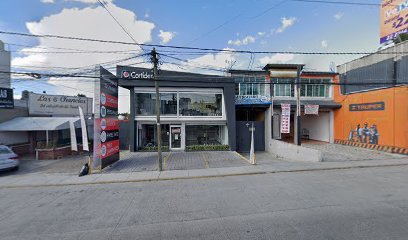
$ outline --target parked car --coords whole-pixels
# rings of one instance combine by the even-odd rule
[[[0,145],[0,171],[17,170],[18,170],[19,166],[19,164],[18,155],[13,152],[10,148],[4,145]]]

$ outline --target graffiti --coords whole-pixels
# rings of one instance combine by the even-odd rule
[[[378,129],[376,124],[372,124],[371,127],[368,127],[368,122],[364,123],[363,127],[362,128],[360,124],[357,124],[356,128],[350,130],[349,136],[348,140],[354,142],[366,143],[373,144],[377,145],[379,141],[379,134]]]

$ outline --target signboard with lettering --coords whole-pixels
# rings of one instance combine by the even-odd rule
[[[384,43],[396,38],[399,34],[404,33],[408,33],[408,0],[383,0],[380,9],[380,44]]]
[[[305,105],[304,108],[304,114],[307,115],[318,115],[319,111],[319,105]]]
[[[95,111],[94,138],[94,156],[92,165],[93,169],[98,168],[102,169],[110,165],[119,160],[119,137],[118,102],[118,79],[108,71],[101,67],[100,70],[100,77],[99,81],[96,81],[95,88],[95,102],[94,107]]]
[[[353,112],[358,111],[381,111],[385,110],[385,103],[383,102],[376,102],[372,103],[368,103],[354,104],[350,104],[349,107],[349,111]]]
[[[29,93],[28,107],[30,115],[42,115],[65,116],[79,116],[78,107],[82,108],[85,116],[89,116],[92,115],[92,98],[74,96],[56,95],[41,94],[33,93]]]
[[[290,133],[290,121],[291,105],[289,104],[281,104],[282,113],[281,114],[281,133]]]
[[[5,88],[0,88],[0,109],[13,109],[14,107],[13,89]]]

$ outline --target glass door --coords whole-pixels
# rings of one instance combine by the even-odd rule
[[[179,125],[175,126],[170,126],[170,149],[181,149],[181,126]]]

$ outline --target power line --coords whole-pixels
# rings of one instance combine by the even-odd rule
[[[235,77],[211,76],[202,76],[180,75],[175,76],[159,76],[157,81],[168,82],[170,81],[173,82],[172,78],[177,80],[174,82],[183,82],[210,83],[210,81],[202,81],[203,79],[207,79],[216,80],[212,82],[217,82],[216,79],[218,78],[224,80],[220,82],[226,82],[225,79],[232,79]],[[347,82],[349,83],[341,82],[331,82],[313,83],[309,83],[301,82],[301,85],[361,85],[391,85],[395,86],[400,85],[407,85],[408,83],[398,83],[396,84],[393,82],[388,81],[388,82],[353,82],[355,83]],[[81,75],[58,74],[44,74],[32,72],[28,72],[0,71],[0,73],[8,73],[24,75],[36,74],[48,77],[73,77],[77,78],[79,77],[84,78],[99,79],[99,76],[91,76],[87,75],[79,76]],[[265,81],[243,82],[233,82],[236,83],[245,83],[265,85],[273,84],[280,85],[285,85],[293,83],[279,82],[272,80],[270,81]],[[180,80],[181,77],[185,77],[189,79],[186,80]]]
[[[151,44],[145,44],[139,43],[139,44],[128,42],[108,40],[97,39],[76,37],[72,37],[46,34],[44,35],[24,33],[4,31],[0,31],[0,34],[15,35],[28,37],[47,38],[53,38],[75,40],[82,41],[86,41],[106,43],[114,44],[133,45],[138,45],[150,47],[167,48],[177,49],[196,50],[216,52],[238,53],[255,54],[283,54],[306,55],[364,55],[377,54],[381,55],[400,54],[408,54],[408,52],[346,52],[316,52],[294,51],[259,51],[241,50],[223,49],[211,48],[189,47],[171,45]]]
[[[357,2],[341,1],[335,1],[317,0],[291,0],[289,1],[297,2],[314,3],[331,4],[351,5],[366,6],[376,6],[374,7],[382,6],[382,4],[374,3]],[[400,6],[398,5],[394,5],[390,4],[386,6]]]
[[[100,4],[108,13],[114,20],[122,29],[134,42],[137,45],[146,53],[148,52],[144,49],[143,48],[133,37],[124,27],[114,16],[109,10],[105,4],[100,0],[97,1],[100,3]]]

